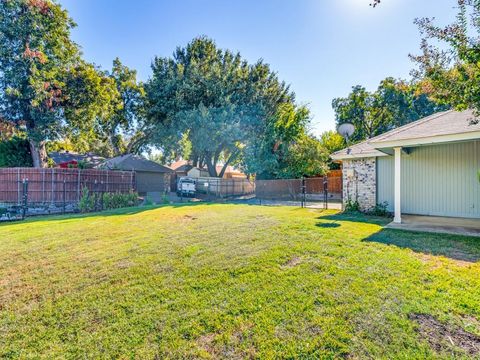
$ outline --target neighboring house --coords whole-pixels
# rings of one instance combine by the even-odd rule
[[[402,214],[473,218],[480,218],[480,183],[478,177],[480,166],[480,124],[474,122],[475,117],[472,111],[448,111],[438,113],[390,131],[381,135],[332,154],[332,159],[343,162],[343,200],[345,205],[348,200],[358,201],[361,210],[371,210],[378,204],[386,202],[389,210],[395,213],[394,222],[401,223]]]
[[[188,161],[184,160],[180,160],[171,164],[170,167],[175,173],[178,177],[185,176],[187,176],[189,170],[193,168],[193,167]]]
[[[135,171],[136,187],[137,192],[141,195],[146,195],[147,193],[166,192],[170,192],[170,178],[173,173],[173,170],[167,167],[146,159],[140,156],[132,154],[125,155],[112,158],[104,162],[100,167],[111,170]]]
[[[170,167],[174,172],[171,177],[171,187],[172,191],[175,191],[177,187],[177,183],[179,178],[188,176],[188,171],[194,167],[188,162],[190,161],[182,160],[178,160],[170,165]]]
[[[227,167],[222,178],[225,179],[235,179],[233,178],[242,179],[246,179],[247,177],[245,174],[231,166],[227,166]],[[193,167],[187,172],[188,176],[193,177],[211,177],[208,171],[209,170],[205,168],[201,168]],[[216,169],[218,175],[222,171],[223,167],[222,165],[217,165]]]
[[[88,168],[93,168],[98,166],[105,161],[105,158],[90,153],[86,154],[79,154],[67,151],[62,151],[60,152],[49,152],[49,158],[54,162],[56,167],[63,168],[77,168],[81,164]]]
[[[195,178],[206,177],[204,178],[210,177],[210,175],[207,169],[204,169],[196,167],[192,167],[187,173],[187,176],[194,178]]]

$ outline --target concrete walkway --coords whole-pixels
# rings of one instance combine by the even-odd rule
[[[447,217],[426,216],[408,215],[402,215],[402,224],[391,223],[386,226],[386,228],[414,231],[442,233],[470,236],[476,236],[480,237],[480,219],[457,218]]]

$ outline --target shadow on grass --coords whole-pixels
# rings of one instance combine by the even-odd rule
[[[366,223],[378,225],[385,225],[391,222],[391,218],[373,216],[367,215],[361,213],[355,212],[342,212],[344,213],[339,213],[331,215],[319,216],[318,219],[321,220],[330,220],[335,222],[340,221],[357,222],[362,223]]]
[[[451,259],[474,263],[480,261],[480,239],[458,235],[441,234],[405,231],[390,229],[384,229],[362,240],[366,242],[374,242],[383,244],[396,246],[400,248],[407,248],[419,253],[437,256],[443,256]]]
[[[316,226],[322,228],[338,228],[342,225],[341,224],[334,222],[329,223],[321,222],[322,223],[317,223]]]

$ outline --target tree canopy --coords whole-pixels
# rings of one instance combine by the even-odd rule
[[[412,72],[414,76],[419,79],[423,91],[439,102],[448,103],[454,106],[457,110],[473,109],[480,115],[480,1],[476,0],[469,1],[458,0],[458,11],[455,22],[445,26],[436,25],[434,19],[428,18],[415,19],[423,38],[421,43],[422,55],[410,56],[419,67]],[[471,119],[475,122],[479,120]]]
[[[430,100],[425,92],[422,92],[418,85],[414,83],[410,83],[392,78],[386,78],[380,84],[376,91],[372,92],[368,92],[365,88],[359,85],[353,87],[351,93],[345,98],[337,98],[332,101],[332,106],[335,112],[337,125],[346,122],[350,122],[355,125],[355,132],[351,139],[354,142],[368,139],[395,128],[429,115],[433,113],[447,109],[448,105]]]
[[[189,158],[198,166],[206,166],[211,176],[221,176],[229,164],[242,162],[246,169],[256,173],[258,169],[254,161],[278,161],[275,155],[281,144],[302,134],[308,117],[308,111],[295,104],[294,95],[286,84],[278,79],[277,75],[261,60],[251,65],[237,53],[219,49],[213,40],[203,37],[195,39],[185,47],[178,47],[172,58],[156,58],[152,66],[153,74],[152,78],[146,85],[148,103],[147,126],[151,142],[173,157],[178,156],[185,156],[185,144],[188,143]],[[218,163],[223,163],[223,169],[217,173]],[[267,155],[273,154],[271,159],[259,159]]]
[[[59,138],[67,130],[73,132],[91,128],[95,117],[109,110],[104,106],[111,103],[110,99],[111,93],[105,83],[106,79],[100,75],[95,67],[83,61],[78,47],[70,38],[70,31],[76,25],[61,6],[49,0],[2,0],[0,5],[0,106],[1,116],[25,132],[29,144],[34,166],[39,167],[47,166],[47,158],[45,146],[47,141]]]

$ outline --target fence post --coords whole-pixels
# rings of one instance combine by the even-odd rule
[[[80,183],[81,173],[81,169],[78,169],[78,173],[77,186],[77,202],[81,201],[80,200],[80,187],[81,181]]]
[[[20,170],[21,169],[17,168],[17,205],[19,205],[21,204],[20,193]]]
[[[63,209],[63,214],[65,214],[66,210],[66,181],[64,178],[63,183],[63,204],[62,211]]]
[[[43,169],[42,174],[42,203],[46,203],[45,194],[45,169]]]
[[[51,174],[51,202],[53,206],[55,199],[55,195],[54,178],[54,170],[52,167]]]
[[[302,177],[301,186],[302,195],[301,200],[301,207],[304,208],[306,207],[306,181],[305,177]]]
[[[27,211],[28,201],[28,179],[23,179],[23,198],[22,215],[22,219],[25,219]]]
[[[328,210],[328,175],[326,175],[323,177],[323,181],[324,199],[324,209],[327,210]]]
[[[131,186],[130,186],[132,191],[134,191],[133,177],[134,173],[133,169],[132,168],[131,174],[131,178],[130,183],[131,181]]]

